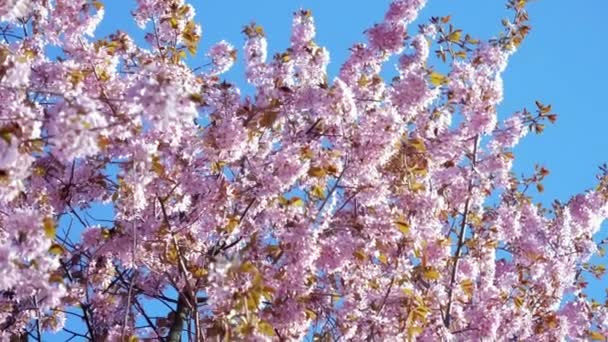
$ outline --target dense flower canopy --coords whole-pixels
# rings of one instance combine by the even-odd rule
[[[519,340],[540,341],[602,339],[608,332],[608,309],[584,296],[584,272],[601,274],[604,268],[586,263],[599,247],[592,239],[608,212],[608,179],[603,168],[596,188],[548,208],[535,203],[530,192],[542,190],[542,181],[549,171],[539,166],[531,177],[515,177],[510,171],[513,161],[512,148],[530,131],[538,133],[557,119],[550,106],[537,101],[532,111],[524,109],[498,121],[497,106],[503,98],[501,72],[530,29],[524,0],[507,1],[513,18],[503,21],[505,32],[495,39],[479,40],[450,25],[450,17],[434,17],[426,24],[410,28],[425,0],[394,0],[382,21],[365,31],[369,42],[354,44],[336,79],[328,80],[329,51],[315,43],[315,24],[310,10],[294,12],[290,48],[268,59],[264,28],[252,23],[244,28],[245,45],[239,52],[246,66],[246,80],[256,91],[245,97],[236,85],[220,78],[237,60],[237,48],[225,40],[217,43],[205,54],[211,63],[201,70],[187,66],[185,58],[196,51],[201,35],[192,6],[181,0],[138,0],[132,17],[147,34],[144,48],[120,30],[102,40],[94,34],[105,10],[99,0],[1,0],[0,7],[0,183],[0,338],[41,338],[44,333],[65,329],[71,336],[96,341],[149,339],[160,340],[250,340]],[[385,81],[379,74],[386,62],[397,60],[396,77]],[[111,205],[112,220],[95,220],[94,207]],[[430,66],[431,51],[450,71],[443,74]],[[65,326],[66,314],[83,323],[80,331]],[[169,306],[171,313],[160,318],[151,303]],[[63,51],[59,57],[49,56],[49,47]]]

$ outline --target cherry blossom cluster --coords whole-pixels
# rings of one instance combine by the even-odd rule
[[[499,39],[478,40],[451,25],[449,17],[434,17],[416,29],[410,27],[426,0],[393,0],[382,21],[365,31],[367,42],[353,45],[336,78],[328,78],[329,51],[316,43],[314,19],[310,10],[295,11],[289,48],[269,57],[264,29],[255,23],[243,27],[245,79],[256,91],[248,97],[222,75],[237,62],[237,47],[223,40],[210,47],[205,68],[191,68],[184,60],[195,53],[202,33],[193,6],[181,0],[138,0],[132,14],[139,27],[147,32],[142,46],[122,30],[101,38],[94,33],[104,14],[104,4],[97,0],[16,0],[0,2],[0,281],[0,338],[42,338],[61,329],[71,337],[97,341],[149,339],[179,341],[185,332],[191,340],[442,340],[604,340],[608,333],[608,307],[585,296],[586,276],[602,276],[603,266],[588,263],[601,247],[592,239],[608,213],[608,173],[602,168],[597,187],[547,208],[533,200],[549,170],[539,166],[529,178],[513,175],[514,147],[529,132],[539,133],[557,118],[550,106],[539,102],[499,121],[497,108],[503,98],[502,71],[530,29],[524,0],[509,0],[507,6],[513,13]],[[393,79],[385,80],[381,72],[388,61],[397,61]],[[111,208],[110,217],[96,217],[99,206]],[[67,318],[79,321],[81,330],[66,325]],[[159,305],[170,311],[159,316]],[[47,51],[59,47],[59,57]],[[441,62],[450,71],[438,72]]]

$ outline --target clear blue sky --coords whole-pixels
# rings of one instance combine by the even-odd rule
[[[541,136],[529,136],[516,149],[516,171],[532,171],[535,163],[542,164],[552,170],[545,182],[546,191],[541,198],[566,200],[570,194],[581,191],[594,185],[597,166],[608,161],[608,142],[603,131],[608,125],[607,91],[608,65],[605,61],[608,50],[608,27],[604,24],[608,0],[587,0],[578,2],[562,0],[533,0],[529,7],[533,31],[513,57],[504,75],[505,99],[499,110],[503,117],[525,106],[532,109],[536,99],[553,105],[553,110],[560,115],[557,124],[549,127]],[[204,53],[211,44],[224,39],[241,49],[244,40],[241,30],[244,25],[254,21],[263,26],[267,34],[271,55],[288,47],[292,12],[300,8],[312,9],[317,26],[317,42],[329,49],[331,54],[330,77],[335,76],[340,65],[348,55],[348,49],[353,43],[364,39],[362,32],[374,23],[380,21],[390,1],[386,0],[365,1],[361,0],[342,1],[310,0],[281,1],[259,0],[204,1],[191,1],[197,9],[196,20],[203,25],[203,39],[198,55],[190,60],[192,67],[207,63]],[[489,38],[501,31],[500,19],[510,14],[506,11],[502,0],[430,0],[418,19],[420,23],[433,16],[450,14],[455,25],[476,37]],[[143,34],[134,24],[129,13],[134,7],[134,1],[106,0],[106,16],[98,32],[101,37],[120,28],[130,33],[141,43]],[[238,64],[224,77],[243,86],[242,65]]]
[[[551,126],[540,136],[530,135],[515,148],[515,171],[530,174],[536,162],[550,169],[552,174],[544,181],[545,192],[537,198],[548,204],[554,199],[567,201],[569,196],[594,186],[598,165],[608,161],[608,141],[605,131],[608,126],[608,110],[606,103],[608,96],[608,64],[605,57],[608,52],[608,28],[605,24],[605,16],[608,11],[608,0],[537,0],[528,5],[533,31],[513,57],[504,75],[505,99],[500,108],[500,115],[504,117],[523,107],[534,109],[534,100],[550,103],[559,117],[557,124]],[[207,63],[204,53],[212,43],[225,39],[240,49],[245,41],[241,32],[243,25],[254,21],[263,26],[268,36],[270,55],[288,47],[292,12],[301,8],[312,9],[317,25],[317,43],[328,48],[331,54],[330,79],[335,76],[340,65],[348,55],[348,49],[353,43],[364,39],[362,31],[381,20],[389,0],[341,0],[259,0],[203,1],[192,1],[197,11],[196,20],[203,25],[203,39],[198,55],[189,62],[194,67]],[[431,16],[452,15],[452,23],[475,37],[488,38],[501,31],[500,19],[510,14],[506,11],[502,0],[428,0],[428,5],[420,15],[419,22],[425,21]],[[135,25],[130,15],[136,1],[105,0],[106,16],[98,32],[101,38],[119,28],[128,32],[142,43],[143,33]],[[243,86],[242,65],[238,65],[224,77]],[[598,281],[591,281],[592,295],[599,298],[605,293]],[[604,232],[598,234],[597,239],[607,236],[608,224],[604,224]]]
[[[549,168],[551,173],[544,182],[545,192],[536,198],[549,205],[555,198],[566,202],[570,196],[595,186],[598,166],[608,161],[608,64],[606,60],[608,36],[608,28],[605,24],[605,15],[608,11],[608,0],[567,1],[563,0],[532,0],[529,6],[532,32],[513,57],[503,77],[505,86],[504,101],[500,108],[500,116],[504,117],[524,107],[533,109],[535,100],[552,104],[554,110],[559,116],[557,123],[548,127],[542,135],[529,135],[515,149],[516,160],[514,172],[531,174],[536,163]],[[330,79],[336,75],[339,67],[348,55],[348,49],[353,43],[364,39],[362,31],[381,20],[390,0],[363,1],[309,0],[282,1],[276,0],[233,0],[229,1],[192,1],[197,10],[197,20],[203,24],[203,41],[199,55],[192,62],[193,66],[205,63],[203,52],[212,44],[224,38],[240,49],[243,43],[242,26],[253,21],[263,26],[268,38],[271,55],[288,47],[292,12],[300,8],[312,9],[317,27],[317,43],[328,48],[331,56]],[[478,38],[489,38],[496,35],[502,30],[501,19],[512,14],[505,10],[504,0],[430,0],[418,18],[418,22],[425,22],[432,16],[452,15],[452,22],[458,27]],[[604,286],[590,278],[590,293],[599,299],[604,296]],[[224,77],[242,84],[242,66],[238,65]],[[604,224],[603,231],[596,236],[598,240],[608,236],[608,224]]]
[[[570,194],[581,191],[594,185],[597,166],[608,161],[608,142],[603,131],[608,125],[607,91],[608,65],[605,57],[608,52],[608,28],[605,24],[605,15],[608,11],[608,0],[567,1],[563,0],[532,0],[529,9],[533,31],[513,57],[504,75],[505,99],[500,109],[501,116],[505,116],[525,106],[532,109],[536,99],[552,104],[559,117],[557,124],[550,127],[540,136],[529,136],[516,149],[516,171],[532,171],[534,164],[539,163],[549,168],[552,174],[545,181],[544,201],[555,198],[566,200]],[[210,45],[224,38],[240,49],[244,42],[242,27],[252,21],[262,25],[267,33],[271,55],[288,47],[292,12],[300,8],[312,9],[317,26],[317,42],[329,49],[331,54],[330,77],[335,76],[340,65],[348,55],[348,49],[353,43],[364,39],[362,32],[374,23],[380,21],[390,1],[386,0],[365,1],[361,0],[342,1],[312,0],[255,0],[212,1],[193,0],[197,11],[196,20],[203,25],[203,39],[198,55],[190,60],[192,67],[207,63],[204,53]],[[510,14],[504,9],[504,0],[430,0],[418,19],[420,23],[432,16],[452,14],[452,22],[474,36],[487,39],[501,31],[500,19]],[[143,34],[132,21],[129,13],[134,7],[134,1],[106,0],[106,16],[98,32],[101,37],[121,28],[140,40]],[[243,85],[242,66],[238,65],[224,77]]]

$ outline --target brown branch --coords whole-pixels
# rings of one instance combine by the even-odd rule
[[[138,274],[136,269],[134,270],[134,274],[131,279],[127,295],[127,303],[125,313],[124,322],[122,327],[121,336],[121,340],[124,341],[126,337],[124,336],[126,327],[128,323],[129,316],[133,291],[133,287]],[[132,225],[133,230],[132,235],[133,233],[132,239],[133,237],[132,252],[131,250],[132,256],[132,260],[133,266],[135,266],[135,251],[137,246],[136,233],[135,224]]]
[[[451,311],[453,291],[453,287],[456,279],[458,264],[465,241],[467,222],[467,218],[470,208],[470,200],[473,187],[473,178],[471,174],[468,185],[468,196],[465,202],[465,206],[464,210],[458,238],[458,243],[454,257],[454,263],[451,274],[449,287],[448,288],[448,301],[445,315],[444,324],[449,330],[451,318]],[[472,171],[475,168],[477,151],[477,147],[479,138],[477,135],[474,140],[474,145],[471,166]]]
[[[249,203],[242,214],[241,215],[239,219],[239,224],[241,223],[247,213],[254,203],[255,202],[255,198],[253,198]]]
[[[317,213],[317,219],[321,214],[325,206],[335,191],[344,174],[347,169],[348,160],[347,162],[346,160],[344,167],[330,191],[322,203]]]
[[[188,304],[187,300],[183,294],[180,293],[173,323],[172,324],[168,336],[168,342],[181,342],[181,337],[182,331],[184,327],[184,322],[187,320],[190,313],[188,308]]]
[[[178,268],[184,279],[185,287],[185,292],[180,290],[174,321],[171,326],[168,341],[173,342],[177,342],[181,341],[181,332],[184,326],[184,321],[188,319],[192,309],[195,311],[195,319],[198,319],[198,312],[196,299],[192,300],[195,296],[196,291],[193,290],[188,279],[188,274],[184,258],[179,245],[175,236],[172,231],[172,241],[176,250],[178,259]],[[163,200],[159,197],[157,197],[160,204],[164,221],[170,231],[171,231],[171,227],[170,223]],[[195,323],[199,331],[196,332],[197,338],[200,330],[198,321]]]
[[[90,339],[94,341],[96,340],[95,335],[95,334],[91,320],[90,314],[88,312],[89,304],[81,303],[81,307],[83,312],[83,319],[85,322],[88,330],[91,337]]]
[[[134,303],[136,307],[136,308],[142,315],[148,324],[154,331],[158,338],[161,342],[165,340],[164,339],[158,330],[156,325],[154,324],[149,316],[145,311],[137,299],[138,298],[134,298]]]

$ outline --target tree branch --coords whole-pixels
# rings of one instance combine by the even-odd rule
[[[467,222],[467,218],[470,208],[470,200],[473,187],[473,178],[471,174],[468,185],[468,196],[465,202],[465,206],[464,210],[458,238],[458,242],[454,257],[454,263],[451,274],[449,287],[448,288],[448,300],[444,322],[444,324],[449,330],[451,318],[451,308],[452,304],[453,288],[456,278],[458,265],[459,261],[465,241]],[[471,166],[472,171],[475,168],[478,142],[480,136],[476,136],[474,140],[474,145]]]
[[[188,307],[187,300],[183,294],[180,293],[176,310],[174,317],[174,320],[171,326],[168,337],[168,342],[181,342],[181,337],[182,331],[184,327],[184,322],[188,319],[190,312]]]

